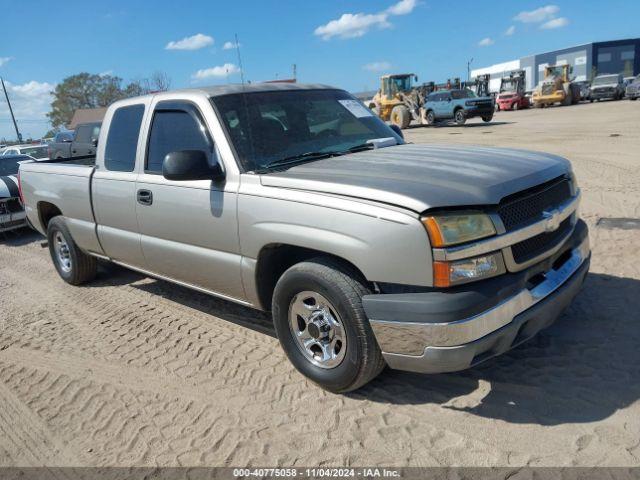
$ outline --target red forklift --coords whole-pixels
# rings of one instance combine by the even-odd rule
[[[525,70],[514,70],[502,78],[499,92],[496,101],[496,110],[516,110],[524,108],[529,108],[530,104],[529,98],[525,94],[526,85]]]

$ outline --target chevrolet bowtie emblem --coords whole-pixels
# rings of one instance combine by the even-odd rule
[[[560,212],[556,209],[549,211],[543,211],[542,215],[545,222],[545,232],[551,232],[557,230],[560,224]]]

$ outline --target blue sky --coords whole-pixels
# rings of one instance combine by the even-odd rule
[[[380,73],[416,72],[422,81],[441,81],[454,76],[466,76],[466,61],[473,56],[473,67],[481,67],[531,54],[587,42],[640,36],[640,2],[627,0],[507,1],[495,0],[446,2],[429,0],[258,1],[144,1],[54,2],[19,0],[0,0],[2,23],[0,30],[0,74],[7,82],[22,133],[38,137],[48,128],[44,115],[51,100],[48,92],[66,76],[80,72],[111,73],[127,80],[142,78],[157,70],[165,71],[172,80],[172,88],[222,83],[239,81],[237,51],[223,48],[238,35],[246,80],[257,81],[290,77],[292,64],[297,64],[299,81],[327,83],[353,91],[376,89]],[[0,101],[0,137],[15,137],[3,97]]]

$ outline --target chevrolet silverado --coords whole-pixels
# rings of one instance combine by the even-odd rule
[[[590,251],[586,225],[577,215],[580,192],[569,162],[555,155],[519,150],[443,145],[405,144],[400,131],[387,126],[347,92],[323,85],[271,84],[221,86],[160,93],[118,101],[109,107],[100,134],[94,165],[82,165],[74,159],[25,164],[20,169],[21,193],[30,224],[46,236],[54,266],[63,280],[76,286],[95,278],[98,259],[113,262],[149,275],[272,313],[275,330],[286,355],[299,371],[329,391],[346,392],[365,385],[385,367],[431,374],[466,369],[512,348],[551,324],[578,293],[589,267]]]

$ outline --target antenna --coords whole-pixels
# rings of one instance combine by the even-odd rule
[[[236,32],[235,37],[235,39],[237,54],[240,71],[242,85],[244,86],[244,75],[243,68],[240,51],[240,44],[238,40],[238,36]]]
[[[19,131],[13,111],[3,79],[0,76],[0,81],[2,85],[4,92],[4,93],[8,106],[13,123],[16,132],[18,143],[22,143],[22,136]]]

